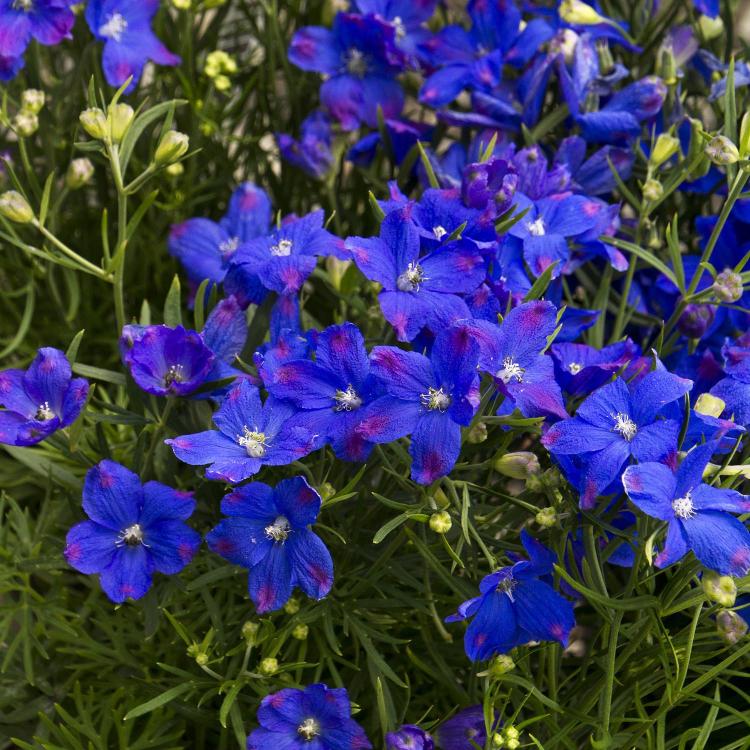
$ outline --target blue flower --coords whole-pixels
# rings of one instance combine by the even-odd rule
[[[461,426],[469,425],[478,405],[478,378],[476,372],[479,349],[469,329],[462,326],[456,326],[438,334],[429,359],[421,354],[385,346],[375,347],[371,354],[371,373],[381,384],[386,394],[371,403],[357,430],[368,441],[385,444],[411,433],[409,451],[412,458],[411,478],[421,484],[428,484],[449,473],[458,458],[461,444]]]
[[[0,443],[23,446],[35,445],[57,430],[67,427],[76,420],[86,401],[88,394],[88,382],[82,378],[72,379],[71,367],[64,353],[54,348],[45,347],[39,350],[28,370],[8,369],[0,372],[0,405],[5,408],[0,413]]]
[[[156,36],[151,27],[151,22],[159,7],[159,0],[89,0],[85,13],[86,20],[92,33],[97,40],[104,42],[102,65],[107,81],[111,86],[120,87],[130,77],[134,78],[125,91],[132,91],[140,79],[145,64],[150,60],[159,65],[175,66],[180,64],[181,58],[168,50]]]
[[[8,81],[15,77],[15,75],[24,67],[24,60],[22,56],[17,57],[5,56],[0,53],[0,81]]]
[[[439,746],[445,750],[474,750],[485,747],[487,737],[487,733],[483,705],[476,705],[461,710],[441,725],[436,732],[436,739]],[[496,711],[490,729],[490,734],[498,729],[502,723]]]
[[[258,612],[263,613],[281,608],[288,600],[296,584],[310,597],[318,601],[327,595],[333,583],[333,563],[327,547],[308,527],[316,521],[321,505],[321,498],[302,476],[298,476],[279,482],[275,489],[259,481],[247,484],[226,495],[221,504],[222,513],[227,516],[206,537],[209,547],[233,563],[249,568],[249,592]]]
[[[303,457],[318,447],[317,436],[292,421],[295,408],[270,397],[263,405],[257,388],[247,380],[243,380],[231,389],[213,418],[218,430],[210,430],[166,440],[179,460],[191,465],[210,465],[206,472],[206,478],[237,483],[257,473],[263,465],[286,465]]]
[[[36,39],[41,44],[50,46],[59,44],[64,38],[71,38],[71,30],[76,19],[71,9],[72,0],[0,0],[0,77],[4,80],[11,78],[23,65],[22,56],[32,39]]]
[[[370,364],[362,335],[354,324],[346,323],[329,327],[318,335],[314,361],[299,359],[287,362],[272,371],[267,380],[267,387],[272,396],[289,401],[301,410],[297,422],[331,443],[337,456],[350,461],[365,461],[373,446],[357,430],[362,418],[363,410],[378,392],[370,375]]]
[[[564,391],[572,395],[579,396],[587,395],[607,382],[613,374],[622,368],[641,352],[629,338],[625,340],[599,349],[581,343],[556,343],[549,347],[556,364],[555,375],[557,381]]]
[[[331,688],[317,682],[302,689],[286,688],[263,698],[258,713],[260,728],[253,731],[247,739],[247,750],[330,750],[367,750],[372,747],[363,730],[351,717],[351,707],[346,688]]]
[[[268,233],[271,222],[271,203],[266,193],[252,183],[244,182],[232,194],[226,215],[218,222],[203,218],[193,218],[171,226],[168,244],[169,252],[181,262],[190,280],[199,285],[205,278],[219,284],[224,280],[230,260],[241,244]]]
[[[575,417],[552,425],[541,441],[554,455],[578,457],[585,464],[579,485],[582,507],[591,508],[597,495],[620,476],[623,466],[632,457],[642,462],[659,460],[676,451],[680,425],[677,420],[659,418],[664,406],[682,397],[691,389],[692,381],[681,378],[660,367],[645,376],[636,387],[629,386],[621,377],[593,392],[579,407]]]
[[[746,334],[733,345],[726,344],[722,350],[725,366],[726,377],[722,379],[711,388],[710,394],[722,399],[726,405],[724,414],[728,417],[733,417],[737,423],[746,427],[750,427],[750,335]]]
[[[179,491],[152,480],[142,485],[138,476],[113,460],[103,460],[87,472],[83,492],[83,508],[90,519],[74,526],[67,535],[65,557],[71,566],[85,574],[100,574],[101,587],[113,602],[120,603],[128,598],[138,599],[145,595],[151,585],[154,572],[173,574],[180,572],[192,559],[201,543],[200,535],[183,523],[196,509],[192,493]]]
[[[416,725],[402,725],[397,731],[387,733],[385,737],[386,745],[386,750],[434,750],[434,742],[430,734],[426,732]]]
[[[447,623],[474,617],[466,632],[464,641],[466,654],[473,661],[485,660],[498,653],[506,653],[515,647],[531,641],[556,641],[566,646],[570,632],[575,623],[572,604],[539,578],[551,574],[557,556],[522,530],[521,541],[529,556],[530,561],[522,560],[509,567],[505,567],[485,577],[480,584],[480,596],[462,603],[456,614],[445,619]]]
[[[292,136],[285,134],[277,134],[277,140],[282,157],[291,164],[301,169],[309,175],[318,179],[325,177],[331,169],[333,162],[333,155],[331,149],[332,136],[330,119],[321,111],[317,109],[302,122],[300,141],[295,140]]]
[[[393,25],[374,16],[338,13],[334,19],[332,29],[312,26],[299,29],[292,39],[289,50],[289,60],[303,70],[326,74],[328,78],[321,87],[320,94],[321,101],[346,131],[354,129],[362,122],[376,127],[378,107],[386,118],[397,118],[403,106],[404,94],[394,76],[403,68],[403,55],[395,45],[396,31]]]
[[[665,567],[679,561],[690,549],[703,565],[723,575],[744,576],[750,569],[750,534],[744,524],[730,514],[742,514],[750,511],[750,497],[733,490],[714,487],[703,482],[703,473],[716,447],[716,443],[711,442],[692,449],[674,473],[664,464],[650,462],[628,467],[623,476],[623,484],[630,500],[643,512],[668,524],[666,540],[663,549],[654,560],[656,567]]]
[[[453,322],[471,317],[465,302],[458,294],[471,292],[481,284],[485,275],[484,263],[474,244],[464,239],[445,244],[426,256],[420,258],[420,232],[410,218],[411,208],[407,207],[390,213],[382,221],[379,238],[348,237],[346,246],[356,264],[366,277],[381,284],[383,288],[379,295],[380,306],[384,316],[395,330],[400,341],[412,341],[424,326],[435,332],[450,326]]]

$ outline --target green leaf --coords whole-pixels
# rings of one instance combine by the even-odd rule
[[[555,261],[547,267],[544,271],[535,281],[531,288],[524,297],[524,301],[530,301],[540,299],[546,292],[551,282],[554,271],[559,261]]]
[[[192,683],[183,683],[165,691],[154,698],[132,709],[123,716],[123,721],[127,721],[151,712],[193,689]]]
[[[617,238],[606,236],[600,236],[600,241],[631,253],[665,275],[675,286],[678,286],[677,279],[671,269],[652,253],[630,242]]]
[[[174,327],[182,325],[181,304],[181,290],[179,276],[175,275],[165,300],[163,312],[163,319],[166,326]]]
[[[76,334],[66,350],[66,357],[72,366],[75,362],[81,341],[85,333],[85,329],[82,329]]]
[[[126,377],[122,374],[117,372],[76,362],[72,367],[73,372],[78,375],[119,386],[125,386],[127,383]]]
[[[55,177],[54,172],[51,172],[45,182],[39,210],[39,222],[41,226],[45,225],[49,207],[51,192]]]
[[[406,512],[392,518],[380,527],[373,537],[372,542],[374,544],[379,544],[393,531],[409,519],[414,514],[410,512]]]
[[[226,728],[227,724],[227,718],[232,707],[244,684],[241,680],[236,680],[225,697],[220,708],[219,715],[219,720],[222,726]]]
[[[440,186],[432,165],[420,140],[417,144],[421,161],[426,173],[430,187],[435,188],[439,188]]]

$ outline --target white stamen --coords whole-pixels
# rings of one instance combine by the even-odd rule
[[[568,365],[569,372],[570,371],[573,375],[577,374],[583,369],[581,364],[579,363],[573,362]]]
[[[442,238],[448,234],[447,230],[441,225],[436,225],[432,230],[435,237],[439,242]]]
[[[396,39],[402,39],[406,34],[406,29],[402,19],[400,16],[396,16],[392,19],[392,23],[394,27]]]
[[[421,402],[424,407],[431,410],[437,410],[441,412],[445,412],[451,404],[451,397],[443,391],[442,387],[438,389],[430,387],[427,393],[419,395]]]
[[[350,383],[345,391],[337,390],[334,396],[336,404],[334,408],[335,411],[352,411],[358,409],[362,404],[362,400],[358,395]]]
[[[512,357],[506,357],[503,361],[503,367],[496,373],[496,377],[502,381],[506,386],[511,380],[515,379],[518,383],[522,382],[525,369],[515,362]]]
[[[363,54],[361,51],[351,48],[348,52],[346,58],[346,69],[351,74],[359,77],[363,77],[367,71],[367,64]]]
[[[275,245],[271,246],[270,251],[272,255],[279,257],[285,257],[290,255],[292,250],[293,244],[291,240],[287,239],[282,239]]]
[[[264,528],[266,536],[276,542],[284,542],[289,536],[291,532],[291,527],[288,520],[285,516],[278,516],[272,524]]]
[[[616,432],[622,435],[625,440],[629,442],[634,438],[637,432],[637,426],[627,414],[619,413],[614,416],[615,422],[613,429]]]
[[[183,365],[176,364],[169,367],[164,378],[165,384],[168,388],[174,383],[184,382],[185,379],[184,374],[184,369]]]
[[[30,11],[33,6],[33,0],[14,0],[12,4],[12,8],[16,10]]]
[[[234,254],[238,247],[240,243],[239,237],[233,237],[219,244],[219,249],[220,253],[224,259],[229,257]]]
[[[416,263],[409,263],[406,270],[397,278],[397,288],[401,291],[418,291],[421,283],[427,280],[420,265]]]
[[[542,218],[543,217],[539,217],[533,221],[527,223],[527,228],[529,232],[532,236],[543,236],[546,234],[546,230],[544,222]]]
[[[119,536],[117,537],[116,546],[120,546],[124,545],[133,546],[143,543],[143,530],[140,524],[136,523],[122,530]]]
[[[128,22],[120,13],[116,12],[109,16],[106,23],[99,27],[99,34],[104,37],[120,42],[123,34],[126,30],[128,26]]]
[[[496,590],[507,595],[511,601],[514,601],[513,595],[512,593],[515,588],[517,584],[514,578],[509,574],[508,576],[502,579],[497,585]]]
[[[696,515],[690,491],[683,497],[675,499],[672,503],[672,508],[676,517],[683,519],[689,519],[695,517]]]
[[[39,405],[37,411],[35,415],[35,419],[39,421],[47,421],[52,419],[55,415],[51,408],[50,409],[49,403],[46,401]]]
[[[318,721],[313,718],[307,718],[298,726],[297,731],[305,741],[310,741],[320,734],[320,726]]]
[[[248,456],[256,458],[262,458],[265,454],[268,447],[265,434],[261,432],[251,431],[247,426],[243,426],[243,435],[238,436],[237,442],[241,446],[245,448]]]

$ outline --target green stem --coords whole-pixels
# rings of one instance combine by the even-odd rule
[[[83,269],[103,280],[110,282],[112,281],[112,276],[101,268],[87,260],[71,249],[61,241],[53,234],[38,222],[35,218],[32,223],[38,231],[65,255],[72,260]]]
[[[123,183],[119,159],[118,147],[112,144],[108,149],[115,185],[118,197],[117,240],[113,260],[115,264],[114,273],[114,301],[117,331],[121,331],[126,319],[124,299],[124,279],[126,256],[127,232],[127,193]]]

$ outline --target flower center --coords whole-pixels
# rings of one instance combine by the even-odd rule
[[[419,291],[419,284],[427,280],[420,265],[416,263],[409,263],[406,270],[397,278],[397,288],[401,291],[409,292],[410,291]]]
[[[403,21],[400,16],[396,16],[392,19],[392,23],[395,31],[395,35],[397,39],[403,39],[406,35],[406,29]]]
[[[266,536],[276,542],[283,542],[287,539],[291,532],[291,528],[288,519],[284,516],[280,516],[275,519],[275,521],[264,529]]]
[[[39,405],[35,415],[35,419],[39,421],[47,421],[51,419],[55,416],[47,401],[46,401]]]
[[[542,236],[546,234],[546,230],[543,219],[539,217],[531,222],[527,222],[527,228],[529,232],[532,236]]]
[[[313,718],[307,718],[298,726],[297,731],[298,733],[304,740],[309,741],[320,734],[320,726],[318,721]]]
[[[174,383],[180,383],[185,381],[184,373],[184,369],[183,365],[177,364],[169,367],[164,377],[165,386],[169,387]]]
[[[502,381],[506,386],[511,380],[515,379],[518,383],[522,382],[525,369],[515,362],[512,357],[506,357],[503,361],[503,367],[496,373],[496,377]]]
[[[135,546],[143,542],[143,530],[140,524],[136,523],[122,530],[117,540],[117,546],[121,546],[123,544],[130,546]]]
[[[335,411],[352,411],[357,409],[362,405],[362,400],[358,395],[350,383],[345,391],[337,390],[334,396],[336,404],[334,408]]]
[[[696,514],[690,492],[689,492],[683,497],[673,500],[672,507],[676,517],[683,519],[689,519],[695,517]]]
[[[99,34],[104,37],[120,42],[123,34],[126,30],[128,26],[128,22],[120,13],[116,12],[108,16],[108,21],[99,28]]]
[[[367,64],[364,56],[361,51],[352,48],[348,50],[346,57],[346,69],[351,74],[358,77],[363,77],[367,71]]]
[[[287,239],[282,239],[275,245],[271,246],[270,251],[273,256],[281,257],[285,257],[290,255],[292,250],[293,244],[291,240]]]
[[[238,436],[238,444],[245,448],[248,456],[256,458],[260,458],[265,455],[268,445],[265,434],[261,432],[251,431],[247,426],[243,426],[243,435]]]
[[[434,237],[438,240],[442,240],[443,237],[448,234],[447,230],[441,225],[437,225],[432,229]]]
[[[582,369],[582,365],[579,363],[573,362],[568,365],[569,372],[570,371],[573,375],[578,374]]]
[[[613,430],[618,433],[621,434],[624,439],[629,442],[634,438],[637,432],[637,426],[627,414],[621,413],[615,414],[615,422]]]
[[[233,237],[227,240],[226,240],[219,245],[219,251],[223,259],[227,259],[234,254],[238,247],[240,243],[239,237]]]
[[[451,397],[443,391],[442,387],[438,389],[430,387],[427,393],[419,395],[421,402],[424,407],[431,410],[437,410],[441,412],[445,412],[451,404]]]
[[[510,575],[508,575],[500,581],[496,587],[496,591],[503,593],[507,595],[511,601],[515,601],[514,600],[512,592],[517,587],[517,581]]]
[[[33,6],[33,0],[14,0],[12,4],[12,8],[16,10],[22,10],[27,12],[31,10]]]

